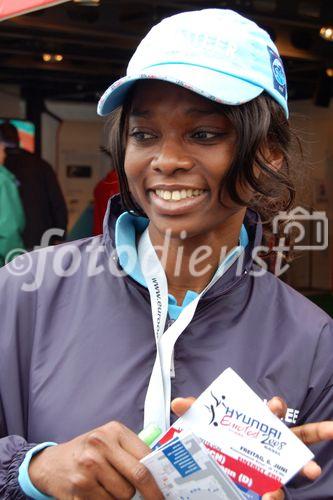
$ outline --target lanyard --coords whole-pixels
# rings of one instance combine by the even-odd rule
[[[192,319],[195,313],[199,300],[231,266],[238,258],[244,250],[244,246],[238,246],[229,252],[218,268],[211,281],[199,295],[182,310],[179,316],[168,329],[164,331],[168,309],[168,288],[167,279],[162,265],[151,242],[147,228],[143,233],[138,244],[138,256],[143,276],[150,294],[152,316],[156,346],[156,356],[147,391],[144,408],[144,428],[151,424],[157,424],[164,432],[170,427],[171,382],[170,375],[172,358],[175,343]]]

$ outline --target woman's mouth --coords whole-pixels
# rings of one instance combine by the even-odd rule
[[[162,215],[182,215],[194,211],[204,202],[208,195],[208,190],[198,189],[187,189],[175,189],[174,190],[160,189],[150,190],[149,195],[150,201],[156,211]]]
[[[170,190],[157,189],[153,192],[161,199],[169,201],[169,200],[173,201],[177,201],[189,198],[191,198],[199,196],[204,193],[204,190],[200,189],[194,189]]]

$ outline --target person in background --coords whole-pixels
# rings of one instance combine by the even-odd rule
[[[109,172],[96,186],[94,190],[94,214],[93,235],[100,235],[103,231],[103,221],[109,199],[114,195],[120,193],[118,178],[116,170],[113,167]],[[101,151],[106,154],[110,157],[109,152],[103,147],[101,147]]]
[[[41,240],[43,235],[48,229],[55,228],[66,231],[67,225],[67,207],[60,187],[55,174],[51,166],[37,155],[31,153],[19,147],[19,137],[18,132],[15,126],[8,122],[4,122],[0,127],[0,131],[6,143],[6,154],[5,165],[10,172],[15,175],[19,182],[19,189],[26,218],[26,225],[23,234],[23,239],[25,247],[30,250],[37,246],[41,245]],[[57,236],[50,240],[50,244],[60,242],[65,238],[65,234],[62,236]]]
[[[24,248],[22,237],[25,221],[24,213],[17,186],[17,181],[13,174],[10,173],[4,165],[5,157],[5,149],[6,145],[0,133],[0,267],[17,255],[20,249]],[[15,249],[19,249],[17,253],[14,252]]]

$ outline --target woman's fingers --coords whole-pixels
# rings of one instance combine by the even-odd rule
[[[179,417],[183,415],[192,405],[196,399],[197,398],[191,397],[182,398],[178,397],[180,398],[175,398],[171,403],[171,408],[172,412],[176,414]]]
[[[310,461],[304,466],[300,472],[300,474],[304,476],[308,479],[310,480],[314,480],[318,478],[320,476],[321,472],[321,467],[314,461]]]
[[[262,500],[284,500],[285,496],[283,490],[280,489],[274,492],[267,493],[262,496]]]
[[[333,422],[329,421],[325,421],[323,422],[311,423],[302,425],[291,429],[292,431],[304,444],[309,445],[318,443],[327,440],[333,440]],[[321,469],[319,465],[314,461],[310,461],[303,467],[300,473],[304,476],[310,480],[314,480],[318,478],[321,473]]]
[[[120,487],[127,493],[119,498],[131,498],[134,492],[133,489],[138,489],[145,499],[150,500],[164,499],[151,473],[139,460],[143,457],[151,452],[150,448],[141,441],[134,432],[117,422],[112,422],[105,425],[103,431],[103,435],[98,435],[96,439],[100,440],[97,445],[103,447],[103,453],[112,469],[115,469],[115,473],[118,475],[117,482],[118,487]],[[107,475],[107,468],[106,473],[99,476],[99,482],[108,490],[115,494],[114,486]],[[116,441],[108,439],[110,435],[117,436]]]
[[[327,440],[333,440],[333,421],[324,421],[321,422],[305,424],[301,426],[295,427],[291,429],[294,434],[306,445],[315,444]]]
[[[71,498],[82,500],[83,498],[86,500],[116,500],[116,497],[115,497],[110,494],[104,489],[102,485],[96,485],[96,487],[87,494],[81,495],[83,494],[75,495],[75,494],[69,498]]]
[[[284,418],[286,414],[288,408],[286,402],[281,398],[277,396],[275,396],[268,402],[268,406],[272,413],[278,417],[279,418]]]
[[[122,475],[122,477],[126,477],[129,487],[123,487],[123,495],[114,495],[118,498],[130,498],[134,495],[135,489],[139,490],[140,492],[146,500],[162,500],[163,496],[149,470],[131,454],[120,448],[115,455],[110,454],[110,457],[114,466],[117,470],[118,475]],[[104,487],[108,487],[112,488],[112,493],[115,493],[111,479],[105,476],[100,480]],[[119,485],[119,477],[118,479],[118,487]],[[108,482],[110,486],[107,485]]]
[[[323,422],[311,423],[296,427],[292,428],[292,431],[304,444],[309,445],[318,443],[327,440],[333,440],[333,422],[329,421],[325,421]],[[310,461],[301,469],[301,474],[306,477],[310,480],[314,480],[318,478],[321,473],[321,469],[319,465],[314,461]]]
[[[131,485],[129,481],[124,478],[119,472],[115,470],[113,466],[104,458],[99,464],[99,466],[96,472],[96,478],[98,483],[104,490],[108,494],[113,498],[117,498],[128,499],[133,497],[135,493],[135,488]]]
[[[333,422],[322,422],[307,424],[297,427],[291,428],[292,432],[306,445],[313,444],[326,440],[333,439]],[[284,400],[279,397],[274,397],[267,403],[270,409],[277,417],[282,418],[285,416],[287,410],[287,406]],[[321,467],[314,461],[310,461],[304,466],[300,472],[301,474],[310,480],[314,480],[321,475]],[[270,498],[263,497],[267,500],[272,500]]]

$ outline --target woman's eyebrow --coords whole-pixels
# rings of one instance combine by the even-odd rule
[[[130,117],[141,117],[146,118],[144,117],[149,117],[151,114],[149,110],[142,110],[137,108],[133,108],[130,112]]]

